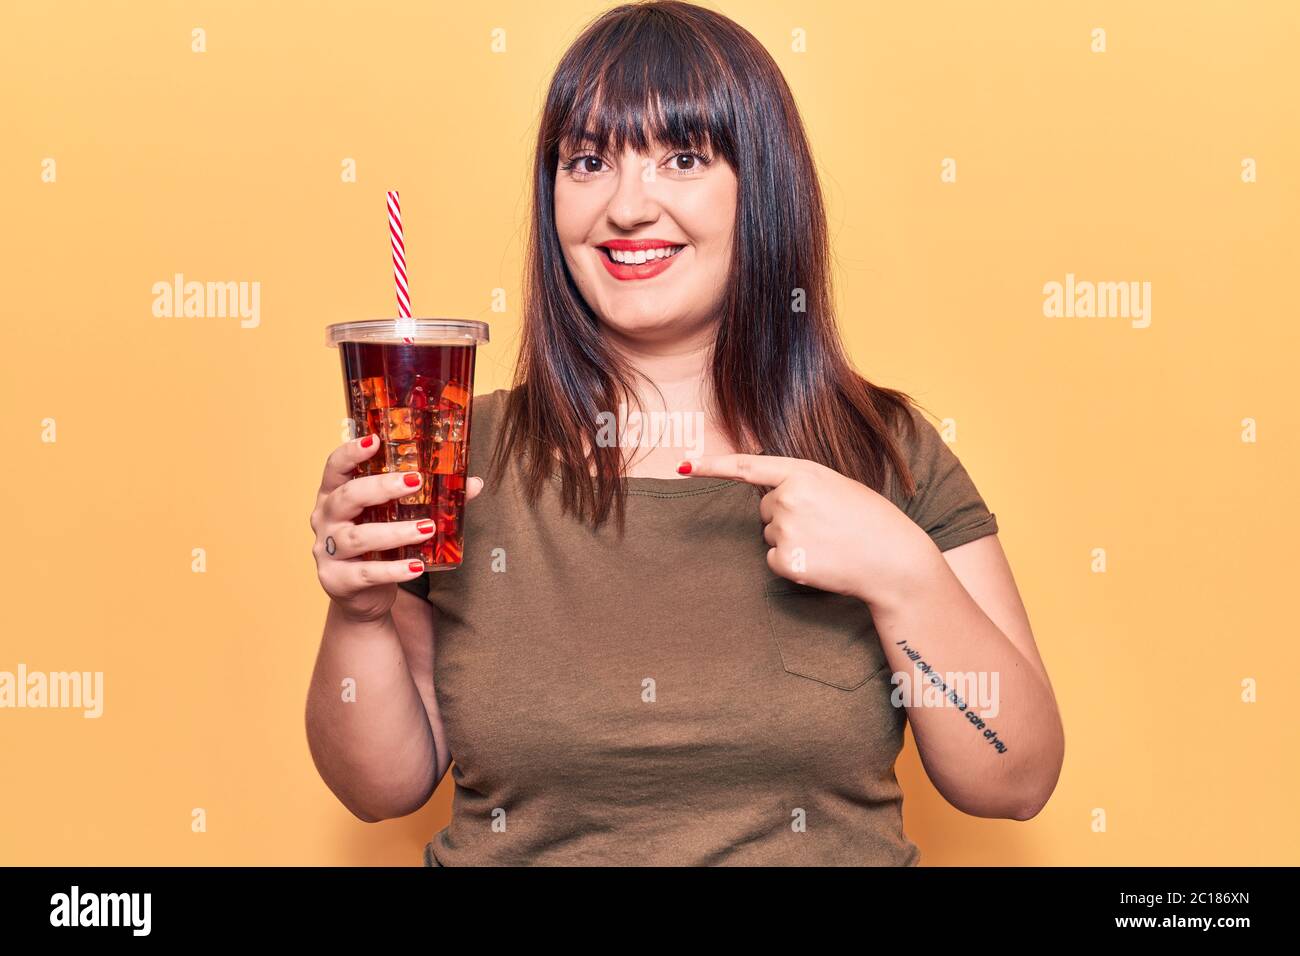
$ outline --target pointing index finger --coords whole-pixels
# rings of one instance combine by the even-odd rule
[[[735,453],[724,455],[704,456],[700,458],[684,460],[679,466],[679,472],[694,477],[714,477],[742,481],[755,485],[775,487],[791,475],[796,469],[798,463],[796,459],[774,456]]]

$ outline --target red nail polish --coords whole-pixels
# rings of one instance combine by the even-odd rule
[[[423,534],[427,534],[431,533],[435,530],[436,526],[432,520],[426,520],[418,523],[417,526],[417,531]]]
[[[421,481],[419,474],[415,473],[407,473],[404,477],[405,484],[410,487],[417,487]]]
[[[373,444],[374,440],[374,435],[368,435],[360,441],[361,447],[368,448]]]
[[[422,562],[418,561],[411,561],[408,566],[410,571],[423,571],[424,569]]]
[[[688,461],[683,461],[677,468],[678,473],[684,475],[689,475],[692,470],[692,464]]]

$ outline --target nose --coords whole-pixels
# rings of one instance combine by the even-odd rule
[[[631,230],[639,226],[656,220],[659,212],[657,203],[643,175],[646,162],[652,162],[634,154],[623,159],[617,179],[617,183],[608,203],[607,214],[611,223],[620,229]]]

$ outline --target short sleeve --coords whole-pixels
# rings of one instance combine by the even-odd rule
[[[997,516],[990,511],[966,469],[935,427],[917,408],[908,405],[914,424],[914,434],[910,436],[904,430],[899,439],[910,464],[916,484],[916,494],[895,504],[930,536],[941,552],[998,532]]]

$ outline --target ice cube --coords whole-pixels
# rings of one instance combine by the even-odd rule
[[[353,379],[349,383],[349,407],[350,417],[357,421],[364,419],[364,413],[366,409],[365,397],[362,390],[361,381]]]
[[[435,414],[435,410],[431,408],[411,408],[411,417],[412,440],[427,444],[434,430],[433,425]]]
[[[462,454],[464,446],[463,442],[453,442],[449,441],[436,446],[434,450],[430,470],[433,475],[447,475],[457,473],[463,469]]]
[[[437,394],[437,381],[421,374],[417,374],[407,395],[405,404],[411,408],[424,409],[437,403],[433,396]]]
[[[366,409],[387,408],[391,406],[389,398],[387,384],[383,376],[376,376],[362,379],[360,383]]]
[[[463,384],[453,381],[447,383],[442,390],[440,397],[442,401],[451,402],[464,407],[468,407],[470,403],[470,396],[468,390]]]
[[[389,454],[394,466],[393,470],[400,471],[420,471],[418,444],[414,442],[394,442],[389,444]]]
[[[463,442],[466,410],[464,406],[444,398],[439,403],[437,409],[437,441],[454,442]]]
[[[415,437],[413,425],[413,414],[410,408],[401,406],[384,409],[381,419],[381,429],[379,433],[384,440],[390,442],[412,441]]]

